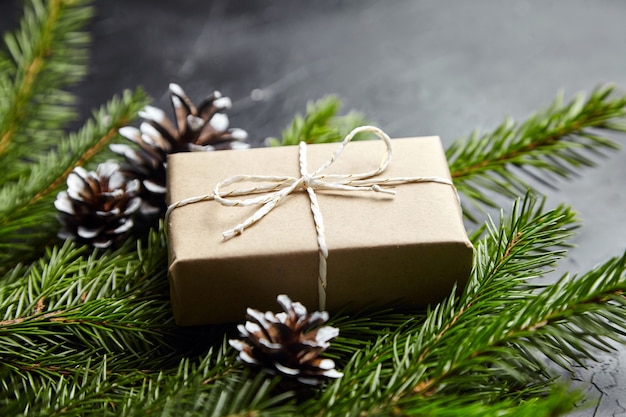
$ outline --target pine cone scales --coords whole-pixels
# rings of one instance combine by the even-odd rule
[[[88,171],[81,167],[77,167],[68,175],[67,182],[68,189],[58,193],[54,204],[59,212],[59,219],[63,226],[58,237],[72,239],[80,242],[87,243],[99,248],[107,248],[117,241],[121,241],[134,224],[133,217],[141,205],[141,199],[137,196],[140,186],[139,180],[132,180],[127,182],[117,163],[112,161],[108,161],[99,165],[96,171]]]
[[[216,91],[196,107],[178,84],[170,84],[169,89],[175,115],[175,122],[171,121],[162,110],[152,106],[146,106],[138,115],[144,119],[139,128],[128,126],[121,128],[118,133],[138,145],[139,149],[123,144],[114,144],[110,146],[114,152],[124,156],[127,162],[122,168],[125,174],[131,178],[138,178],[143,185],[142,194],[145,204],[141,209],[144,214],[163,212],[166,208],[164,196],[166,189],[166,160],[169,153],[246,148],[250,146],[244,142],[248,135],[243,129],[229,128],[229,119],[223,112],[231,107],[231,101]]]
[[[291,301],[286,295],[280,295],[277,299],[285,312],[276,314],[269,312],[264,313],[253,309],[247,309],[248,320],[245,325],[237,326],[243,340],[234,339],[229,341],[230,345],[240,352],[239,359],[249,364],[262,367],[266,371],[273,374],[277,373],[290,378],[294,378],[303,383],[311,385],[317,385],[323,382],[325,378],[337,378],[344,375],[336,370],[334,360],[318,358],[320,354],[330,346],[329,341],[338,336],[339,330],[331,326],[317,327],[328,320],[328,312],[315,312],[308,314],[307,309],[300,303]]]
[[[225,149],[241,147],[247,147],[247,144],[236,143],[247,138],[247,133],[241,129],[228,129],[229,121],[225,113],[217,113],[229,109],[233,106],[229,97],[222,97],[220,92],[216,91],[210,96],[201,102],[200,106],[196,108],[180,86],[176,84],[170,84],[170,91],[176,117],[177,131],[173,130],[171,123],[161,125],[165,129],[169,129],[168,133],[174,138],[176,133],[179,135],[178,143],[188,150],[202,150]],[[209,148],[201,149],[208,146]]]

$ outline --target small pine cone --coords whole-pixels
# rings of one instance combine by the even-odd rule
[[[59,212],[58,218],[63,227],[58,234],[60,238],[71,239],[100,248],[106,248],[122,241],[134,226],[133,216],[141,206],[141,199],[137,195],[141,185],[138,180],[127,181],[120,170],[120,166],[115,161],[107,161],[99,165],[96,171],[88,171],[81,167],[77,167],[67,176],[67,191],[59,192],[54,204]]]
[[[165,200],[166,159],[168,154],[192,151],[207,151],[246,148],[250,146],[243,141],[247,139],[247,134],[243,129],[229,128],[228,116],[220,112],[231,108],[231,100],[216,91],[196,107],[178,84],[170,84],[169,88],[176,118],[176,125],[171,121],[162,110],[151,106],[146,106],[138,115],[144,119],[139,129],[128,126],[121,128],[118,133],[138,145],[139,149],[123,144],[114,144],[110,146],[114,152],[124,156],[127,162],[122,168],[125,174],[131,178],[138,178],[142,183],[142,194],[145,204],[141,211],[145,214],[163,213],[166,209]]]
[[[328,312],[315,312],[308,314],[307,309],[300,303],[291,301],[287,295],[278,295],[277,300],[282,307],[285,313],[261,312],[250,308],[246,311],[248,320],[245,325],[239,325],[238,329],[242,339],[229,340],[230,345],[239,351],[239,360],[249,364],[261,367],[267,372],[293,378],[304,384],[315,385],[321,384],[325,378],[338,378],[344,375],[335,370],[335,362],[330,359],[322,359],[317,357],[330,346],[329,342],[339,334],[339,329],[329,326],[314,328],[328,321]]]

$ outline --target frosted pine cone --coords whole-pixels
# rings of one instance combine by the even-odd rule
[[[175,125],[162,110],[151,106],[146,106],[138,115],[144,119],[139,129],[128,126],[121,128],[118,133],[138,145],[139,149],[123,144],[114,144],[110,146],[114,152],[124,156],[127,162],[122,168],[126,175],[132,178],[138,178],[142,183],[142,196],[146,205],[141,209],[145,214],[165,212],[166,162],[167,154],[192,151],[207,151],[246,148],[250,146],[244,142],[248,135],[243,129],[229,128],[228,116],[221,112],[231,107],[231,100],[216,91],[196,107],[178,84],[170,84],[169,89],[176,119]]]
[[[266,371],[273,374],[277,373],[290,378],[294,378],[303,383],[311,385],[321,384],[325,378],[337,378],[344,375],[335,370],[335,362],[330,359],[322,359],[317,357],[330,346],[329,341],[336,337],[340,331],[336,328],[328,326],[315,328],[328,320],[328,312],[315,312],[308,314],[307,309],[300,303],[291,301],[287,295],[278,295],[277,300],[282,307],[285,313],[275,314],[271,312],[264,313],[250,308],[246,311],[248,320],[245,325],[239,325],[238,329],[242,339],[229,340],[230,345],[239,351],[239,359],[246,363],[261,367]]]
[[[117,242],[121,242],[134,225],[133,217],[141,205],[141,200],[137,195],[141,185],[138,180],[127,181],[116,162],[108,161],[99,165],[96,171],[88,171],[81,167],[77,167],[68,175],[67,182],[68,189],[58,193],[54,204],[59,212],[59,219],[63,226],[58,237],[71,239],[100,248],[107,248]]]

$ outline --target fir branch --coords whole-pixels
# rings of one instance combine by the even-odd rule
[[[148,415],[171,416],[185,415],[198,417],[207,415],[241,417],[260,415],[267,416],[293,416],[295,408],[292,400],[293,392],[277,392],[276,388],[279,381],[275,379],[268,379],[261,373],[252,378],[248,372],[233,372],[208,384],[205,381],[212,379],[208,371],[212,369],[201,362],[199,366],[189,367],[187,361],[183,361],[177,373],[164,380],[165,387],[153,386],[150,393],[143,397],[150,400],[143,402],[145,407],[138,407],[142,402],[128,403],[129,407],[121,409],[119,415],[128,416]]]
[[[438,384],[446,385],[444,381],[458,372],[453,364],[461,357],[476,355],[478,364],[476,369],[483,369],[502,377],[508,376],[522,386],[529,384],[539,375],[547,375],[541,360],[521,355],[509,346],[499,347],[498,356],[506,359],[488,367],[482,362],[483,357],[477,354],[481,349],[471,347],[472,341],[479,345],[491,346],[504,324],[496,320],[490,322],[491,318],[510,320],[509,314],[537,296],[532,280],[541,277],[550,271],[555,262],[564,255],[568,240],[572,234],[572,228],[577,225],[574,215],[569,208],[562,206],[548,212],[543,212],[543,205],[528,195],[523,201],[516,201],[509,220],[505,221],[503,215],[498,228],[490,221],[488,236],[477,245],[473,272],[460,300],[438,305],[429,316],[417,337],[420,343],[418,360],[423,366],[434,367],[433,375],[424,379],[414,386],[413,392],[429,395],[437,391]],[[441,359],[441,350],[449,349],[446,361]],[[472,370],[479,380],[488,376]],[[529,328],[538,323],[530,321]],[[477,333],[469,336],[465,331]],[[463,368],[463,372],[468,372],[469,368]],[[523,368],[528,372],[518,372]]]
[[[569,369],[569,362],[580,362],[580,354],[589,359],[596,357],[593,349],[611,350],[611,345],[607,343],[607,337],[624,343],[626,333],[623,329],[626,324],[626,300],[623,295],[626,285],[626,254],[620,258],[612,259],[600,267],[575,280],[565,279],[534,297],[530,302],[520,303],[501,314],[491,314],[483,318],[484,325],[474,324],[466,328],[468,334],[460,336],[465,342],[452,349],[448,357],[455,359],[440,366],[438,381],[428,379],[414,387],[413,393],[423,399],[436,393],[438,389],[445,391],[460,389],[459,383],[466,383],[478,377],[478,381],[497,375],[500,379],[504,374],[522,383],[528,383],[528,373],[535,369],[541,370],[544,366],[538,351],[555,363]],[[480,395],[485,396],[485,392],[481,389]]]
[[[623,343],[626,333],[622,330],[626,322],[625,300],[622,294],[626,288],[626,254],[574,280],[564,279],[527,299],[514,296],[505,309],[497,309],[466,316],[462,321],[464,327],[450,328],[436,340],[438,344],[444,342],[447,347],[440,346],[430,361],[424,356],[420,366],[432,366],[434,376],[426,377],[429,371],[424,372],[425,378],[413,387],[412,393],[422,399],[435,395],[440,395],[461,389],[469,393],[476,389],[477,394],[486,397],[485,387],[494,386],[492,379],[509,379],[505,386],[509,391],[516,386],[527,387],[538,375],[545,374],[547,383],[550,379],[540,352],[557,364],[568,368],[568,364],[573,361],[580,362],[579,355],[594,359],[593,349],[610,350],[606,337]],[[528,280],[535,275],[531,271]],[[466,385],[473,381],[474,387]],[[504,298],[507,294],[499,291]]]
[[[626,334],[626,296],[626,252],[620,257],[614,258],[580,277],[571,278],[566,275],[558,282],[539,294],[532,302],[525,305],[517,312],[517,320],[513,321],[508,336],[520,339],[517,343],[527,349],[536,348],[556,363],[571,371],[569,364],[573,362],[581,364],[579,354],[590,360],[596,358],[593,349],[608,351],[614,350],[606,342],[608,338],[623,344]]]
[[[419,338],[421,346],[418,361],[423,363],[434,352],[439,350],[440,343],[446,343],[447,335],[458,327],[461,322],[463,327],[485,314],[497,316],[534,297],[536,287],[531,281],[550,272],[556,261],[564,256],[568,240],[577,224],[574,214],[567,206],[560,206],[553,210],[544,213],[543,204],[527,193],[525,200],[516,200],[508,222],[501,213],[500,225],[496,226],[492,221],[488,221],[488,235],[476,245],[475,264],[471,276],[461,297],[457,300],[452,299],[435,307],[420,330]],[[435,381],[430,381],[423,389],[428,387]]]
[[[5,62],[4,68],[9,67],[0,77],[0,151],[3,165],[7,168],[3,176],[3,181],[12,180],[27,169],[29,156],[52,146],[65,125],[76,116],[73,108],[74,96],[63,89],[81,80],[86,73],[88,34],[82,31],[92,17],[92,10],[87,1],[67,0],[30,0],[26,6],[20,29],[14,34],[7,34],[4,39],[12,62]]]
[[[468,417],[473,416],[477,417],[490,416],[507,417],[552,417],[564,414],[573,410],[576,403],[583,396],[578,392],[569,392],[563,388],[557,387],[548,393],[544,393],[521,400],[517,398],[508,398],[495,402],[487,402],[474,398],[467,398],[462,394],[439,398],[428,401],[418,401],[399,406],[397,410],[402,410],[403,415],[410,415],[436,417],[452,417],[461,416]],[[381,410],[380,414],[388,414],[390,410]],[[375,412],[371,414],[379,414]]]
[[[294,395],[290,392],[276,393],[277,380],[268,380],[263,373],[251,378],[250,373],[232,369],[234,356],[227,353],[226,343],[211,349],[198,360],[183,358],[176,367],[153,372],[130,370],[122,372],[113,372],[109,360],[105,357],[96,363],[90,361],[84,369],[76,368],[71,372],[54,379],[40,381],[32,377],[19,393],[17,400],[8,401],[0,396],[0,410],[10,416],[26,411],[35,415],[79,416],[95,414],[99,415],[126,416],[148,415],[171,416],[185,415],[192,416],[218,415],[241,416],[255,415],[280,416],[293,415],[294,407],[290,399]],[[21,384],[17,380],[11,391]]]
[[[120,97],[114,97],[105,105],[95,112],[93,118],[87,121],[81,130],[60,140],[54,152],[49,152],[36,159],[29,174],[13,184],[6,185],[0,189],[0,272],[20,261],[26,260],[32,255],[33,245],[50,237],[58,227],[54,217],[56,213],[53,204],[56,193],[74,167],[86,164],[98,154],[117,134],[117,130],[130,122],[136,115],[137,111],[147,104],[148,99],[141,89],[134,92],[127,91]]]
[[[171,359],[170,355],[176,350],[169,342],[174,329],[168,299],[163,251],[165,247],[162,233],[153,232],[145,249],[140,245],[135,252],[127,246],[105,256],[95,253],[85,258],[85,249],[68,242],[61,247],[53,250],[29,269],[28,274],[0,286],[0,310],[2,317],[0,324],[0,356],[5,375],[13,380],[20,376],[36,374],[47,379],[61,377],[82,366],[87,366],[86,361],[107,355],[110,369],[147,369],[151,366],[158,368]]]
[[[266,143],[270,146],[281,146],[296,145],[302,141],[309,143],[318,143],[337,142],[342,140],[350,131],[359,126],[367,124],[365,117],[361,114],[356,112],[351,112],[343,116],[337,116],[342,104],[337,96],[327,96],[314,102],[307,103],[307,110],[305,116],[297,114],[288,127],[284,129],[280,140],[276,138],[268,138]],[[357,135],[355,140],[361,140],[366,138],[365,135]]]
[[[563,105],[561,96],[557,97],[551,106],[532,115],[522,123],[518,124],[508,118],[492,132],[480,134],[477,130],[469,137],[455,142],[446,150],[450,168],[456,187],[476,205],[497,206],[494,200],[485,194],[485,190],[514,198],[532,187],[522,178],[525,176],[545,184],[552,185],[544,179],[546,175],[553,174],[560,177],[570,177],[579,167],[595,165],[589,155],[608,149],[617,149],[617,144],[606,136],[608,132],[626,132],[626,95],[614,95],[614,86],[597,87],[587,99],[583,94],[577,95],[569,104]]]
[[[541,204],[528,195],[525,200],[518,201],[509,220],[502,219],[500,226],[491,225],[489,234],[478,245],[474,272],[461,297],[453,295],[427,313],[423,320],[418,319],[407,325],[379,337],[368,345],[357,348],[344,370],[345,377],[333,384],[322,396],[320,414],[348,414],[356,398],[360,398],[358,409],[366,409],[375,414],[385,410],[419,408],[432,401],[436,404],[462,391],[464,397],[472,401],[495,406],[516,394],[518,406],[533,394],[547,395],[551,378],[540,358],[527,356],[515,343],[505,343],[512,335],[506,326],[514,321],[511,316],[519,312],[519,307],[532,303],[537,294],[530,280],[544,275],[563,254],[572,229],[576,225],[574,216],[568,208],[562,206],[545,213]],[[539,322],[531,321],[525,324],[525,330],[529,330]]]

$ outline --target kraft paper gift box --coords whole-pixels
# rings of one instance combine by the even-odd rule
[[[471,272],[473,250],[466,233],[456,192],[452,186],[433,182],[394,185],[395,195],[366,191],[350,191],[320,190],[316,192],[325,227],[325,239],[328,247],[327,270],[326,307],[331,313],[340,309],[356,310],[375,304],[393,303],[399,307],[421,307],[438,302],[450,294],[455,283],[462,287]],[[222,206],[218,201],[203,201],[179,207],[171,211],[168,221],[169,272],[171,298],[176,322],[180,325],[211,324],[244,320],[247,306],[263,311],[277,309],[276,296],[283,293],[313,310],[318,308],[318,274],[319,268],[317,236],[307,191],[299,188],[281,201],[271,212],[240,235],[225,241],[222,234],[251,216],[259,207]],[[168,157],[168,204],[192,197],[211,193],[217,183],[229,177],[242,174],[299,177],[298,146],[173,154]],[[392,139],[393,158],[386,171],[373,178],[410,177],[451,177],[439,137]],[[340,156],[325,172],[339,174],[366,172],[378,168],[386,145],[380,140],[350,142]],[[311,145],[307,146],[309,171],[313,172],[333,154],[338,143]],[[251,183],[232,185],[226,189],[249,188]],[[236,197],[244,200],[258,195]]]

